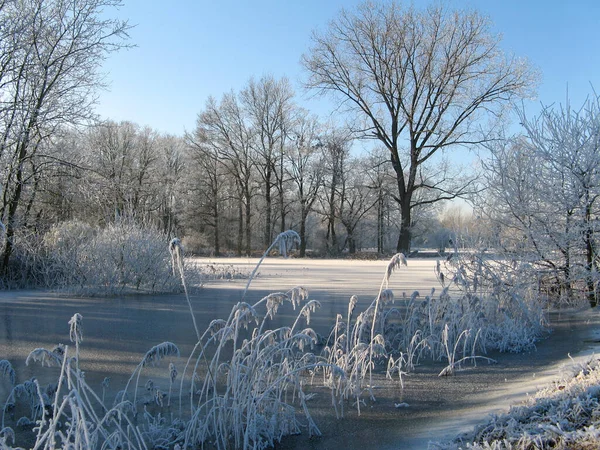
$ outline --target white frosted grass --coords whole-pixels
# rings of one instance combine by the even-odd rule
[[[169,250],[171,257],[172,270],[173,276],[176,276],[176,272],[179,274],[190,313],[198,341],[200,341],[200,332],[196,320],[192,305],[189,296],[186,279],[184,268],[184,259],[183,257],[184,253],[181,241],[177,238],[173,238],[169,244]]]
[[[278,247],[280,253],[285,259],[295,245],[299,245],[301,240],[299,235],[294,230],[288,230],[279,234],[265,252],[256,265],[247,282],[246,287],[242,295],[242,300],[244,299],[250,286],[250,285],[263,261],[270,251],[276,247]]]
[[[7,378],[10,381],[11,385],[14,385],[16,381],[16,374],[11,364],[8,360],[0,360],[0,375]]]
[[[53,367],[60,367],[62,363],[61,357],[53,352],[43,348],[36,348],[30,352],[26,360],[26,365],[35,362],[39,362],[42,366]]]
[[[310,433],[321,434],[308,412],[302,378],[303,373],[322,369],[328,366],[325,360],[305,350],[317,343],[317,334],[311,328],[295,331],[300,318],[307,319],[318,306],[317,302],[308,302],[300,311],[292,327],[282,327],[272,330],[264,329],[268,319],[272,319],[283,302],[296,303],[306,298],[306,292],[299,288],[285,293],[281,292],[270,294],[252,305],[240,301],[234,308],[227,321],[213,321],[204,336],[207,340],[204,348],[215,344],[214,356],[207,360],[202,349],[196,359],[191,380],[190,411],[193,425],[187,425],[184,445],[200,445],[208,439],[216,441],[218,448],[228,447],[230,439],[237,448],[271,446],[283,436],[302,428],[296,416],[296,410],[287,399],[299,401]],[[201,385],[195,386],[196,375],[210,369],[216,378],[200,377]],[[230,359],[225,357],[226,345],[233,345],[233,355]],[[331,371],[333,377],[340,372]],[[257,313],[260,308],[265,313]]]
[[[149,365],[156,365],[160,361],[168,356],[180,357],[180,352],[177,346],[170,342],[164,342],[153,347],[147,352],[130,377],[123,391],[123,397],[126,396],[129,386],[135,376],[136,380],[134,390],[133,408],[135,409],[137,402],[137,395],[140,376],[143,368]]]
[[[508,413],[494,416],[486,423],[476,427],[473,431],[458,438],[453,442],[431,444],[430,448],[449,450],[464,448],[497,450],[504,449],[538,448],[568,449],[593,449],[600,448],[600,361],[596,358],[592,358],[585,364],[576,366],[575,374],[558,380],[538,391],[523,404],[511,407]]]
[[[58,364],[61,369],[57,384],[43,390],[35,378],[16,385],[12,390],[3,410],[3,432],[2,437],[6,442],[6,436],[10,436],[9,428],[4,425],[6,410],[14,408],[18,400],[28,402],[30,409],[30,415],[19,418],[16,425],[35,424],[36,439],[33,449],[78,448],[136,448],[143,449],[147,447],[141,434],[127,414],[132,404],[123,402],[110,409],[106,408],[103,402],[87,384],[85,380],[85,375],[78,367],[78,358],[69,356],[69,348],[61,346],[61,353],[57,354],[44,349],[37,349],[31,352],[27,362],[39,362],[43,365],[49,361],[54,365]],[[81,338],[80,328],[74,335],[77,343]],[[80,315],[76,320],[80,327],[82,319]]]

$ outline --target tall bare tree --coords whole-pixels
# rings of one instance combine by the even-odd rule
[[[218,159],[225,164],[228,172],[234,179],[238,193],[238,236],[237,253],[241,255],[243,248],[243,240],[245,236],[245,253],[250,255],[252,248],[251,242],[252,232],[252,219],[253,215],[252,202],[256,190],[255,173],[255,160],[251,140],[251,130],[236,94],[232,92],[224,95],[219,105],[212,97],[207,101],[204,111],[199,114],[195,134],[202,137],[217,153]]]
[[[189,167],[188,176],[188,189],[194,198],[190,202],[190,229],[207,227],[212,233],[212,240],[214,255],[219,256],[221,252],[222,240],[222,227],[224,220],[225,199],[228,195],[227,190],[228,185],[226,165],[221,161],[219,141],[215,141],[203,132],[203,126],[196,127],[195,133],[185,135],[188,146]]]
[[[345,172],[347,169],[347,162],[349,158],[350,146],[351,140],[349,136],[339,130],[332,130],[323,137],[323,192],[319,199],[321,213],[324,217],[327,226],[326,237],[326,244],[327,252],[332,255],[338,254],[340,249],[338,241],[336,221],[338,217],[340,185]]]
[[[355,232],[360,222],[367,213],[376,205],[377,201],[373,190],[368,187],[369,180],[363,168],[367,165],[366,159],[358,158],[354,158],[349,161],[345,171],[342,174],[339,186],[339,208],[337,212],[337,216],[344,227],[346,232],[345,246],[347,246],[350,254],[356,254],[358,237]]]
[[[89,130],[86,153],[84,157],[85,165],[90,170],[85,178],[89,186],[88,191],[84,193],[89,199],[91,204],[99,208],[100,220],[109,222],[123,216],[135,217],[140,220],[149,219],[149,213],[159,210],[160,204],[157,181],[161,159],[158,134],[148,127],[142,128],[132,122],[123,122],[117,123],[110,121],[97,124]]]
[[[373,192],[376,198],[376,230],[377,252],[381,254],[385,253],[389,241],[385,238],[389,235],[390,209],[391,198],[390,193],[394,187],[394,177],[386,157],[387,149],[380,147],[376,147],[370,153],[366,161],[367,167],[366,175],[369,179],[368,186]]]
[[[393,1],[384,3],[364,3],[354,12],[343,10],[324,32],[314,32],[312,49],[302,58],[309,75],[307,86],[321,93],[330,93],[361,121],[355,130],[359,136],[381,141],[389,151],[389,156],[396,174],[397,192],[394,196],[402,214],[397,250],[406,252],[410,249],[411,233],[411,212],[417,205],[414,194],[422,189],[431,190],[426,202],[435,202],[460,196],[469,190],[469,186],[451,186],[421,172],[425,164],[433,161],[436,154],[442,150],[482,143],[487,137],[479,129],[485,114],[498,113],[517,96],[528,95],[536,77],[526,62],[507,55],[500,50],[500,37],[491,32],[489,20],[475,12],[450,12],[443,6],[432,6],[420,11]]]
[[[157,194],[159,198],[159,204],[158,208],[159,218],[163,231],[170,236],[178,232],[177,227],[179,216],[178,206],[181,202],[177,195],[182,191],[182,182],[184,175],[184,155],[185,141],[177,136],[167,135],[165,136],[160,136],[157,143],[159,156],[159,166],[157,172],[158,179],[160,182],[160,188]]]
[[[292,101],[294,93],[286,77],[278,80],[271,76],[263,76],[257,81],[252,78],[241,92],[240,97],[249,121],[249,125],[252,129],[251,140],[256,161],[256,166],[262,182],[262,193],[265,201],[264,224],[264,246],[269,247],[273,237],[273,188],[281,185],[282,174],[281,163],[291,120],[293,106]],[[278,193],[282,197],[285,193],[280,189]],[[280,206],[282,201],[280,197]]]
[[[322,185],[323,170],[322,161],[322,144],[319,134],[319,123],[315,117],[303,112],[297,119],[292,134],[292,142],[286,154],[290,179],[295,187],[294,198],[300,213],[300,225],[299,230],[300,240],[300,256],[305,257],[307,244],[307,218],[312,211]]]

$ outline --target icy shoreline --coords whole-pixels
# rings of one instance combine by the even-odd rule
[[[467,366],[454,376],[438,378],[435,373],[436,367],[422,367],[406,378],[404,391],[389,386],[381,389],[377,394],[377,402],[360,417],[351,412],[341,421],[319,417],[323,436],[314,440],[302,435],[285,439],[281,449],[325,449],[340,448],[359,449],[370,448],[375,441],[378,449],[436,449],[435,442],[448,442],[463,433],[472,431],[475,426],[487,422],[492,414],[506,413],[510,407],[521,403],[541,389],[562,378],[574,373],[574,366],[587,362],[598,346],[600,319],[600,312],[586,309],[553,313],[553,333],[546,339],[538,343],[536,350],[523,354],[493,354],[498,364],[490,365],[483,363],[474,368]],[[400,402],[408,403],[408,407],[394,408]]]

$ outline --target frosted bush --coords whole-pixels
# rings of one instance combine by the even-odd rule
[[[547,448],[562,449],[591,449],[600,447],[600,362],[596,359],[589,362],[578,370],[575,375],[555,382],[550,386],[539,391],[522,405],[512,407],[507,414],[492,417],[489,422],[458,438],[452,443],[437,443],[432,447],[446,450],[463,448],[476,449],[543,449]]]
[[[90,251],[86,249],[94,238],[97,231],[91,225],[75,220],[58,224],[52,227],[42,238],[44,252],[48,255],[45,259],[46,264],[37,270],[42,271],[47,284],[51,286],[59,286],[79,284],[79,280],[85,276],[85,264],[81,265],[81,255]]]
[[[68,221],[56,225],[42,235],[34,234],[16,237],[15,255],[4,287],[43,287],[87,295],[114,295],[131,292],[167,292],[180,291],[181,287],[178,277],[172,275],[169,261],[170,257],[164,242],[168,240],[167,236],[150,226],[142,225],[126,219],[103,227],[93,227],[80,221]],[[201,285],[201,273],[191,267],[186,267],[187,275],[194,285]]]
[[[141,225],[128,221],[122,221],[102,228],[93,228],[79,222],[67,222],[56,226],[44,236],[45,251],[49,262],[44,269],[47,283],[51,287],[64,289],[75,293],[91,295],[114,295],[126,292],[155,292],[176,291],[180,289],[179,279],[172,275],[169,263],[169,253],[164,243],[167,239],[165,235],[150,227]]]
[[[9,266],[6,271],[0,279],[0,289],[9,289],[26,287],[47,286],[47,273],[52,271],[50,266],[54,265],[48,260],[41,235],[28,229],[19,228],[12,238],[14,246]]]
[[[187,267],[199,276],[203,281],[226,280],[238,280],[242,279],[247,280],[251,273],[251,271],[242,269],[232,264],[214,263],[202,263],[202,264],[192,261],[187,263]]]
[[[169,254],[164,244],[166,236],[148,227],[144,227],[131,223],[125,222],[111,225],[99,231],[89,243],[83,247],[77,259],[82,268],[83,274],[79,280],[81,289],[85,291],[93,292],[97,290],[114,294],[129,290],[155,291],[172,291],[179,281],[171,275],[169,263]]]

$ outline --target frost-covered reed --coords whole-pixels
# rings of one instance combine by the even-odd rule
[[[378,363],[390,378],[397,376],[402,385],[404,375],[416,369],[419,363],[427,359],[433,361],[444,361],[448,364],[441,370],[440,375],[450,375],[467,363],[476,365],[477,361],[494,362],[484,355],[491,351],[521,351],[532,348],[545,332],[545,310],[532,292],[496,274],[485,264],[472,264],[457,255],[449,262],[436,264],[435,273],[442,287],[438,295],[435,287],[424,297],[418,292],[397,299],[389,288],[390,277],[402,265],[407,264],[406,258],[398,253],[389,262],[379,292],[369,307],[355,315],[357,301],[355,297],[351,298],[345,320],[339,313],[324,350],[330,363],[338,366],[344,370],[348,379],[343,396],[354,398],[354,404],[360,409],[362,394],[367,393],[372,396],[372,373]]]
[[[79,357],[70,355],[69,346],[58,346],[52,351],[41,348],[33,350],[27,358],[27,364],[38,362],[44,365],[61,367],[56,385],[52,383],[43,388],[35,377],[15,385],[4,404],[0,437],[6,446],[11,439],[14,446],[15,431],[6,425],[7,413],[11,415],[18,409],[19,403],[29,404],[29,414],[16,419],[17,428],[33,427],[35,435],[33,448],[38,449],[72,448],[81,449],[106,448],[116,448],[141,449],[148,448],[143,434],[130,413],[132,404],[126,401],[118,403],[111,408],[107,408],[104,402],[86,382],[84,372],[79,369]],[[82,340],[82,316],[76,313],[69,322],[71,329],[71,338],[77,348]]]

